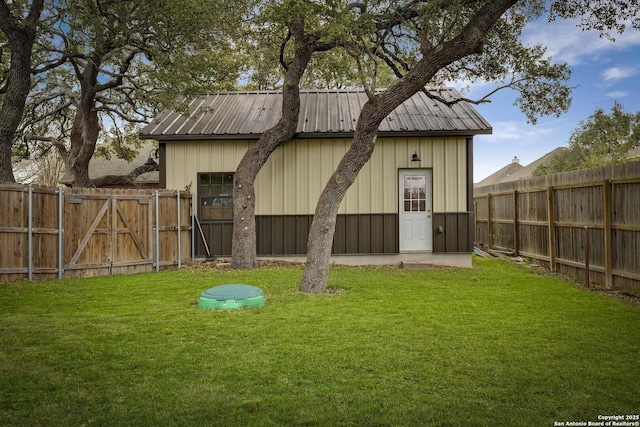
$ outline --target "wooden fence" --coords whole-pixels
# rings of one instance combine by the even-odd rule
[[[513,250],[516,254],[539,260],[550,269],[583,281],[588,285],[624,289],[640,295],[640,161],[621,165],[553,175],[476,188],[474,194],[475,241],[493,248]]]
[[[182,261],[192,258],[191,194],[179,191],[79,189],[61,187],[56,189],[6,184],[0,184],[0,282],[22,279],[46,279],[68,277],[127,274],[157,270],[171,266],[181,266]]]

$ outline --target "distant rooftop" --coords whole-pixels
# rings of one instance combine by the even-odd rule
[[[533,171],[539,166],[546,163],[558,152],[567,149],[563,147],[558,147],[536,160],[526,166],[522,166],[519,162],[518,158],[515,156],[511,163],[505,166],[479,182],[474,185],[479,187],[524,179],[532,178]]]
[[[189,102],[186,115],[176,111],[164,111],[140,132],[140,138],[170,141],[212,139],[258,139],[263,132],[275,125],[281,116],[282,96],[281,91],[256,91],[252,92],[223,92],[197,97]],[[490,125],[469,103],[459,102],[450,107],[429,97],[424,92],[419,92],[402,104],[381,123],[379,136],[464,135],[489,134],[493,131]],[[354,132],[361,109],[368,99],[364,90],[301,90],[301,109],[295,137],[303,138],[352,136]],[[444,88],[430,91],[444,100],[460,99],[460,94],[453,88]]]

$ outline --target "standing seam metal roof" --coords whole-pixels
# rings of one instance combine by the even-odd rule
[[[175,111],[164,111],[140,132],[141,139],[174,140],[217,139],[257,139],[262,133],[275,125],[281,116],[282,96],[280,91],[258,91],[254,92],[222,92],[195,98],[188,105],[188,115]],[[450,107],[429,97],[421,91],[399,106],[380,124],[379,136],[456,134],[461,135],[488,134],[493,130],[490,125],[468,102],[459,102]],[[301,108],[296,134],[297,138],[314,137],[346,136],[354,133],[358,116],[362,107],[368,99],[364,90],[310,90],[300,92]],[[452,88],[431,90],[442,98],[448,100],[460,98],[459,92]]]

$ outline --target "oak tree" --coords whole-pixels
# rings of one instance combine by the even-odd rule
[[[457,1],[411,2],[403,3],[397,8],[398,25],[395,29],[383,28],[379,36],[365,41],[360,50],[363,60],[374,60],[379,57],[402,76],[398,81],[380,94],[368,89],[369,100],[361,110],[352,144],[322,192],[318,202],[308,239],[307,260],[299,288],[303,292],[317,293],[325,290],[338,208],[348,189],[372,154],[379,125],[384,118],[405,100],[430,83],[442,81],[442,76],[450,75],[493,80],[510,76],[505,84],[520,92],[518,104],[533,123],[539,114],[558,114],[567,109],[569,89],[561,83],[568,79],[568,68],[554,65],[544,55],[544,49],[539,46],[529,47],[523,46],[518,37],[524,25],[544,12],[544,3],[507,0],[494,1]],[[631,25],[638,26],[638,6],[619,1],[600,3],[601,7],[592,7],[591,2],[576,0],[558,0],[552,4],[551,17],[573,18],[580,17],[585,28],[593,28],[607,35],[609,30],[621,31],[629,18],[634,19]],[[365,2],[360,4],[362,12],[366,14],[371,3]],[[388,48],[387,40],[404,39]],[[617,6],[619,14],[612,13]]]
[[[236,13],[241,13],[243,2],[193,0],[181,2],[166,0],[115,0],[107,2],[100,0],[59,0],[51,5],[45,19],[47,29],[36,45],[36,56],[41,60],[35,70],[36,82],[29,98],[29,107],[23,119],[22,132],[36,137],[31,140],[48,140],[55,144],[65,162],[68,171],[74,175],[74,186],[88,187],[95,185],[89,177],[89,162],[94,154],[101,133],[105,128],[116,132],[126,124],[144,123],[162,107],[172,105],[179,97],[213,89],[235,87],[240,65],[234,55],[231,40],[227,32]],[[124,133],[113,135],[124,141]]]
[[[280,45],[279,60],[285,72],[282,84],[282,115],[274,126],[263,133],[257,142],[249,148],[239,163],[234,176],[233,199],[233,217],[232,264],[235,269],[246,269],[255,268],[257,264],[255,205],[255,178],[270,156],[276,149],[293,137],[297,126],[300,107],[300,91],[301,81],[315,53],[329,51],[340,44],[334,34],[344,34],[349,14],[349,10],[306,1],[291,0],[280,3],[274,2],[265,6],[261,19],[264,25],[274,27],[273,31],[279,31],[286,35]],[[260,76],[273,75],[261,71]]]

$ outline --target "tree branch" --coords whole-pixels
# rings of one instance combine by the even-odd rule
[[[103,84],[99,84],[94,87],[94,93],[98,93],[108,89],[117,87],[122,85],[125,76],[127,72],[130,67],[132,62],[135,56],[140,52],[136,50],[132,50],[129,54],[123,61],[122,65],[119,70],[118,74],[113,74],[114,78],[108,81]]]
[[[49,137],[33,135],[25,135],[24,138],[28,140],[40,141],[51,142],[54,147],[59,151],[64,160],[67,158],[68,152],[67,148],[55,137]]]
[[[292,37],[293,35],[291,31],[289,30],[287,35],[285,39],[281,45],[280,48],[279,60],[281,65],[286,72],[288,69],[288,65],[285,61],[284,56],[285,49],[287,44]]]
[[[39,69],[36,68],[32,69],[31,73],[35,75],[35,74],[39,74],[58,67],[59,66],[63,64],[67,61],[68,57],[65,53],[62,57],[57,60],[46,65]]]

